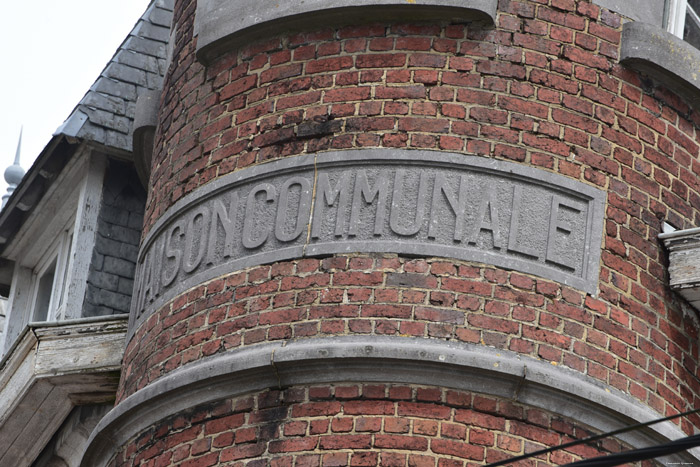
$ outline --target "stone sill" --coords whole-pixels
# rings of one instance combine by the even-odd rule
[[[195,20],[195,35],[198,35],[196,56],[200,62],[207,64],[220,55],[252,41],[282,33],[292,32],[324,26],[392,21],[421,20],[443,20],[454,22],[485,20],[493,24],[496,18],[497,0],[307,0],[303,2],[273,2],[254,0],[237,0],[234,7],[229,0],[199,0]]]
[[[639,22],[630,22],[623,26],[620,62],[630,68],[654,77],[680,96],[694,108],[700,108],[700,51],[681,39],[655,26]]]

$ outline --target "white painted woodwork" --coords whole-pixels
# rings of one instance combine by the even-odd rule
[[[687,300],[695,309],[700,310],[700,228],[696,228],[660,234],[659,237],[663,242],[669,252],[669,280],[671,288]]]
[[[670,0],[668,8],[668,16],[667,31],[682,39],[683,39],[685,18],[687,7],[687,0]]]
[[[11,352],[0,363],[0,440],[0,465],[22,467],[31,465],[74,407],[78,405],[111,402],[115,398],[127,327],[127,315],[76,320],[42,326],[33,325],[27,328]]]
[[[82,146],[71,159],[58,176],[57,180],[51,185],[20,229],[13,237],[3,253],[3,257],[18,262],[24,266],[32,268],[39,262],[55,239],[64,229],[67,223],[75,217],[81,190],[88,168],[89,156],[91,152],[90,147]]]
[[[37,276],[44,264],[55,256],[57,260],[52,294],[46,321],[58,321],[81,318],[86,290],[90,264],[94,247],[103,185],[107,164],[107,157],[86,145],[80,148],[62,171],[8,246],[3,255],[16,263],[3,333],[0,337],[0,355],[8,350],[24,327],[34,320],[32,316],[37,289]]]
[[[88,163],[87,172],[82,185],[77,207],[75,225],[67,278],[67,293],[63,316],[58,319],[76,319],[82,317],[82,311],[95,241],[98,217],[102,196],[102,191],[107,163],[106,156],[92,151]]]
[[[3,344],[0,348],[0,356],[4,355],[9,349],[28,322],[31,309],[32,288],[33,284],[32,278],[33,274],[31,269],[15,264],[15,270],[13,277],[9,298],[7,305],[6,312],[5,328],[2,336],[3,340]]]

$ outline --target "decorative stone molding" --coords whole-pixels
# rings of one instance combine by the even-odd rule
[[[481,346],[418,338],[362,336],[314,339],[259,345],[220,354],[184,366],[130,396],[113,409],[99,424],[92,434],[81,465],[85,467],[106,466],[111,455],[131,438],[158,421],[198,405],[270,388],[348,382],[371,382],[433,385],[497,396],[547,410],[574,419],[601,431],[610,431],[632,423],[653,420],[661,416],[617,390],[593,381],[571,370],[553,366],[549,363]],[[620,435],[620,439],[636,447],[644,447],[685,436],[676,426],[668,421],[646,429]],[[668,458],[678,462],[697,462],[700,458],[697,450]]]
[[[700,310],[700,228],[695,228],[660,234],[660,238],[669,252],[669,264],[670,286],[690,303],[695,309]]]
[[[624,24],[622,34],[620,60],[626,66],[654,77],[684,98],[695,108],[700,108],[700,51],[681,39],[653,25],[637,22],[632,22]]]
[[[149,90],[138,97],[135,110],[133,129],[133,142],[134,164],[140,180],[144,187],[148,187],[148,181],[150,177],[154,138],[158,120],[158,109],[161,90]]]
[[[0,465],[25,466],[33,462],[75,406],[113,402],[117,387],[127,323],[125,315],[95,318],[48,324],[31,325],[0,364],[0,440]]]
[[[485,263],[536,274],[595,294],[597,286],[605,193],[596,188],[557,174],[508,162],[458,154],[431,151],[367,149],[332,152],[284,159],[232,173],[200,188],[178,202],[161,217],[145,239],[141,249],[131,313],[130,337],[143,321],[165,303],[190,288],[221,275],[252,266],[296,258],[353,252],[374,252],[446,257]]]
[[[486,20],[493,24],[496,18],[497,0],[309,0],[302,2],[262,2],[258,0],[237,0],[235,8],[231,7],[231,0],[199,0],[197,4],[195,23],[195,35],[197,35],[197,59],[206,64],[222,53],[255,40],[284,32],[290,32],[320,25],[336,25],[386,21],[425,20],[443,20],[454,22]]]

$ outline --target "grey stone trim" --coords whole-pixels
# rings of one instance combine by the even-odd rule
[[[264,344],[219,354],[184,366],[135,393],[120,403],[101,421],[92,434],[81,465],[85,467],[105,466],[114,452],[132,437],[157,422],[194,406],[269,388],[350,382],[398,383],[437,386],[497,396],[547,410],[579,421],[600,431],[608,431],[634,423],[662,418],[659,414],[623,393],[573,371],[511,352],[474,345],[421,338],[357,336],[327,338]],[[674,424],[666,422],[646,429],[621,435],[620,439],[637,448],[685,436]],[[680,462],[700,461],[700,452],[696,449],[689,453],[681,453],[669,460]]]
[[[173,205],[154,225],[141,247],[132,310],[131,333],[158,308],[187,289],[230,272],[257,265],[296,258],[354,252],[369,253],[374,252],[443,257],[474,261],[538,275],[594,294],[597,289],[605,194],[601,190],[561,175],[514,163],[467,155],[434,151],[386,149],[363,149],[292,157],[237,171],[201,187]]]
[[[623,26],[620,61],[628,67],[654,77],[685,99],[694,108],[700,108],[700,51],[681,39],[668,32],[653,25],[637,22],[630,22]]]
[[[133,133],[133,142],[134,164],[139,177],[144,187],[148,187],[148,182],[150,177],[154,138],[158,120],[159,103],[161,91],[160,89],[146,91],[138,97],[134,114]]]
[[[413,19],[459,22],[478,20],[487,20],[491,25],[495,22],[498,0],[416,0],[409,3],[404,0],[307,0],[303,2],[270,2],[255,0],[237,0],[235,6],[228,0],[198,0],[195,21],[195,33],[198,37],[197,44],[197,58],[205,64],[224,52],[258,39],[281,33],[297,31],[312,27],[373,22],[390,21],[401,21]]]
[[[593,0],[593,3],[609,10],[620,14],[625,17],[635,21],[638,21],[650,24],[660,28],[663,27],[664,14],[665,8],[665,0]]]

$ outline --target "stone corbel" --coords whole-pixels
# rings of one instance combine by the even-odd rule
[[[133,143],[134,164],[139,177],[144,187],[147,187],[150,175],[155,132],[157,125],[158,109],[161,90],[148,90],[138,97],[136,104],[134,120]]]

